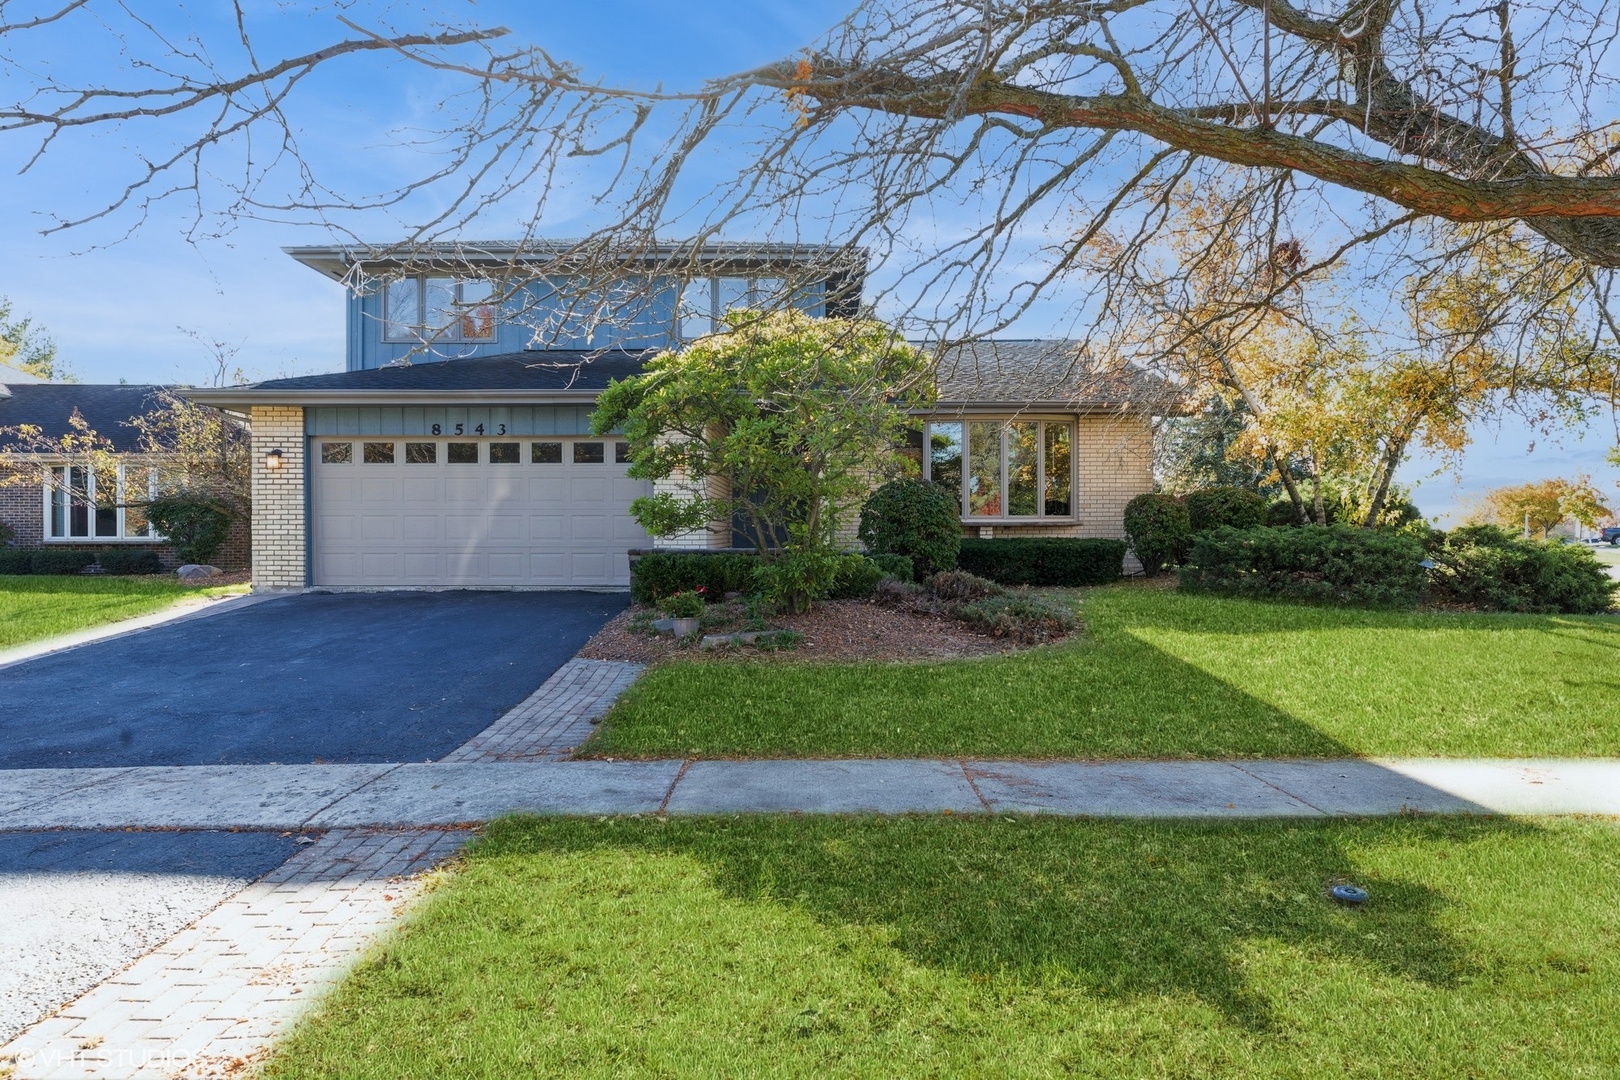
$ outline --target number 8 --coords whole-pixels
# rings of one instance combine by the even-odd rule
[[[441,434],[441,424],[436,423],[431,426],[431,433],[436,436]]]

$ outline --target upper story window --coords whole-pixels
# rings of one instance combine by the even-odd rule
[[[782,305],[786,299],[786,282],[782,278],[722,276],[695,280],[687,283],[681,293],[678,317],[678,325],[681,339],[690,340],[714,332],[721,324],[722,317],[730,310]]]
[[[120,464],[113,475],[97,476],[94,469],[70,464],[51,468],[51,482],[45,489],[45,536],[50,540],[106,539],[158,540],[145,514],[145,504],[157,496],[157,471],[149,466]]]
[[[384,293],[384,340],[392,342],[467,342],[494,341],[496,318],[493,287],[489,281],[461,280],[447,276],[414,276],[387,282]]]

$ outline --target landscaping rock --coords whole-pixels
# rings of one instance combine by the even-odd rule
[[[178,578],[184,581],[202,580],[218,576],[223,572],[215,566],[204,564],[187,564],[179,567],[175,573]]]

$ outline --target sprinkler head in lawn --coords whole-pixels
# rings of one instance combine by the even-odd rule
[[[1342,904],[1356,906],[1364,904],[1369,898],[1367,891],[1357,886],[1350,884],[1334,884],[1327,890],[1330,898]]]

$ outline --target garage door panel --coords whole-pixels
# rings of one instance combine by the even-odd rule
[[[528,536],[531,541],[538,543],[545,543],[563,540],[567,534],[567,520],[564,515],[555,513],[533,514],[529,516]]]
[[[401,535],[404,540],[415,542],[437,542],[444,540],[443,518],[437,514],[415,513],[406,513],[401,515]]]
[[[568,518],[570,537],[574,542],[600,542],[610,539],[611,528],[605,514],[589,512],[576,512]]]
[[[486,537],[494,541],[520,541],[524,539],[525,525],[523,517],[515,513],[497,513],[489,515]]]
[[[644,545],[648,538],[627,513],[632,499],[650,493],[650,484],[624,477],[624,466],[611,463],[574,463],[568,442],[564,441],[563,462],[531,462],[526,445],[522,463],[490,463],[487,443],[480,443],[479,464],[449,466],[446,441],[439,441],[436,461],[392,464],[326,463],[312,453],[311,510],[312,574],[315,584],[365,586],[462,585],[579,587],[628,584],[628,548]]]
[[[405,552],[403,556],[403,567],[406,578],[413,583],[435,584],[441,581],[444,576],[442,555],[437,552]]]

